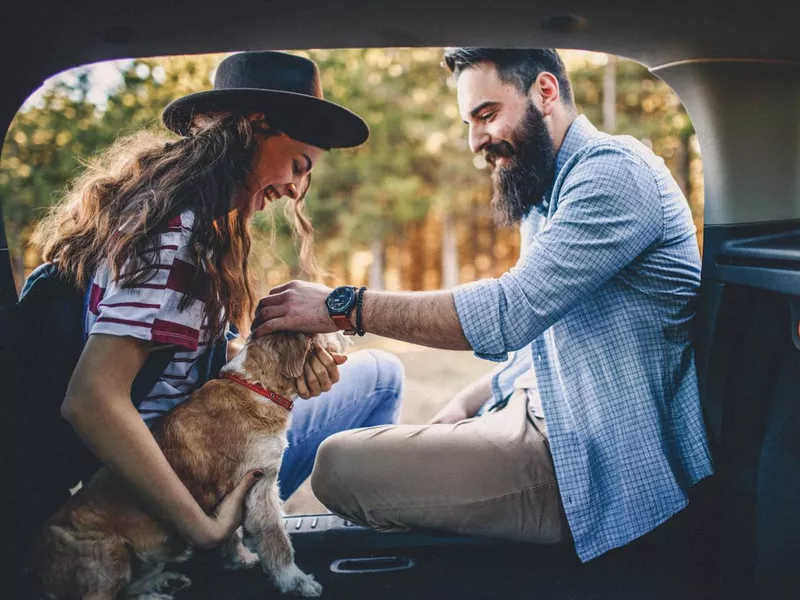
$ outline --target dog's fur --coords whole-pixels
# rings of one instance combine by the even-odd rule
[[[322,586],[295,565],[291,542],[283,527],[277,477],[285,447],[290,411],[228,379],[209,381],[153,427],[153,433],[172,467],[205,511],[209,514],[251,468],[261,468],[265,474],[248,492],[243,527],[257,554],[244,547],[240,530],[220,550],[224,566],[232,569],[252,567],[259,562],[281,592],[318,597]],[[165,563],[187,561],[192,552],[187,543],[139,500],[124,484],[106,469],[101,469],[90,482],[50,519],[36,541],[33,565],[46,599],[78,597],[89,600],[109,600],[117,597],[167,600],[191,583],[183,574],[163,572]],[[296,397],[295,379],[301,375],[312,340],[303,334],[279,333],[248,341],[238,356],[223,368],[288,398]],[[340,352],[344,342],[340,335],[316,336],[314,343]]]

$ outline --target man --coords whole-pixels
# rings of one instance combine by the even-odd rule
[[[516,350],[509,364],[459,393],[428,426],[384,426],[336,434],[322,445],[312,477],[313,490],[328,507],[351,520],[386,531],[419,527],[545,543],[573,540],[580,559],[588,560],[645,534],[687,505],[687,488],[713,472],[699,404],[690,330],[700,278],[700,259],[688,204],[662,161],[635,139],[601,134],[576,110],[565,67],[555,50],[448,49],[444,61],[457,80],[459,110],[468,127],[472,152],[483,152],[492,170],[494,212],[501,223],[521,223],[522,251],[518,264],[498,279],[485,279],[446,291],[413,293],[363,292],[360,309],[340,291],[296,281],[276,289],[260,305],[255,335],[274,330],[331,331],[339,321],[381,335],[438,348],[474,350],[478,356],[502,362]],[[480,409],[490,395],[489,409]]]

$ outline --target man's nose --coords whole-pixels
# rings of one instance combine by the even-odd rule
[[[489,144],[491,139],[490,137],[483,128],[476,128],[474,127],[470,129],[469,140],[469,145],[472,152],[477,153],[483,150]]]

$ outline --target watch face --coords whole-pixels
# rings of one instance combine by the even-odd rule
[[[355,298],[355,291],[350,287],[343,286],[334,289],[328,297],[326,303],[329,310],[332,314],[344,314],[351,308]]]

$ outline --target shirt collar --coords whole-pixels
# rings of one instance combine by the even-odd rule
[[[559,150],[556,157],[555,174],[553,180],[554,184],[562,169],[569,159],[582,147],[594,138],[601,134],[588,119],[585,115],[579,115],[570,125]],[[548,215],[553,189],[552,184],[542,202],[536,206],[537,211],[546,217]]]
[[[557,154],[555,174],[557,178],[561,170],[569,159],[581,148],[593,139],[602,134],[599,131],[588,119],[585,115],[581,115],[573,121],[568,129],[561,146]]]

